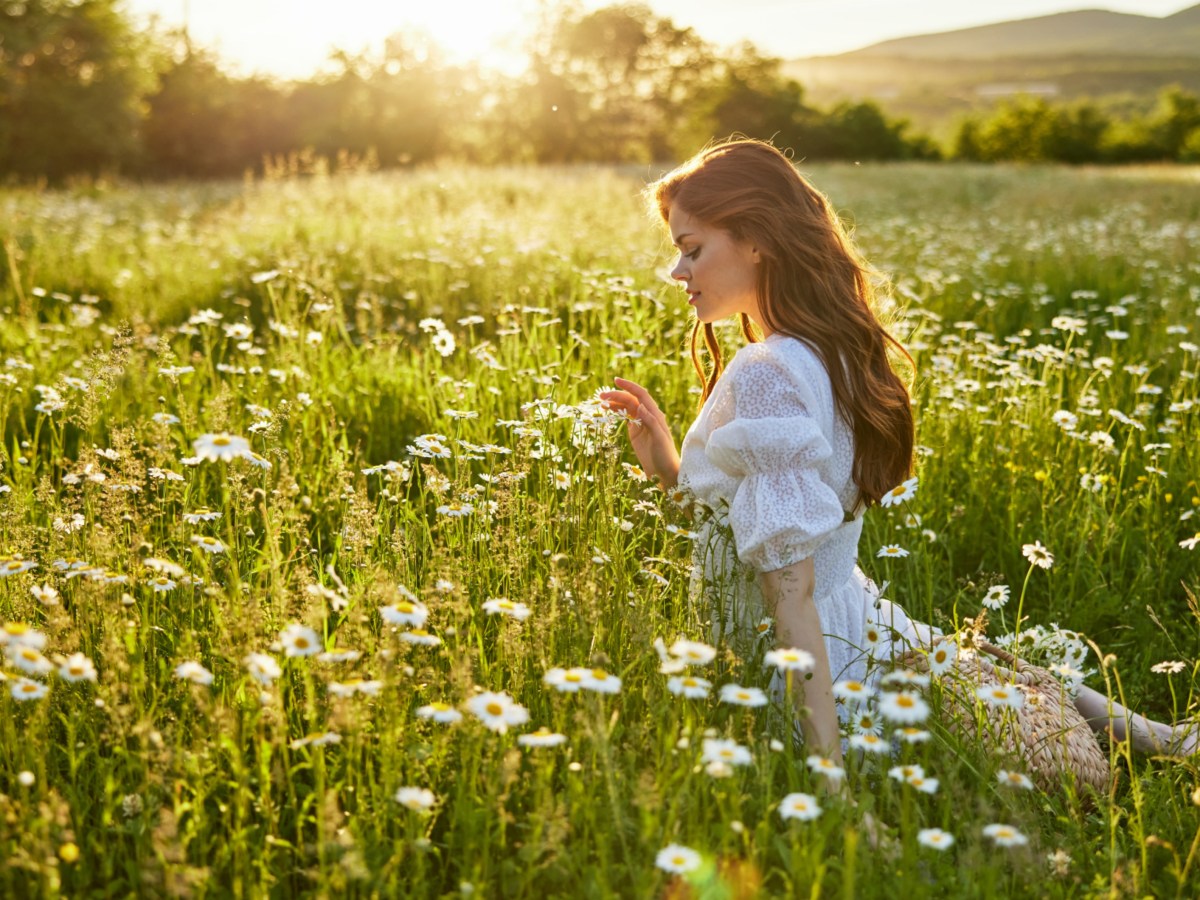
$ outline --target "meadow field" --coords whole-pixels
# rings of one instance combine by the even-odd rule
[[[0,190],[0,641],[0,897],[35,897],[1193,897],[1200,893],[1200,760],[1144,755],[1103,739],[1114,773],[1106,792],[1024,789],[1025,767],[948,732],[939,678],[919,690],[932,712],[905,730],[881,709],[862,708],[852,728],[881,734],[877,752],[850,753],[838,793],[770,705],[752,706],[771,677],[762,657],[714,644],[708,611],[690,584],[695,521],[633,466],[622,423],[595,401],[616,374],[647,384],[683,435],[697,408],[686,297],[663,277],[671,247],[638,195],[657,168],[586,168],[337,173],[241,182]],[[1023,634],[1021,652],[1167,722],[1197,715],[1200,675],[1200,170],[1015,168],[903,164],[802,166],[835,203],[885,283],[883,313],[911,352],[919,450],[915,496],[868,513],[859,562],[895,602],[947,633]],[[1040,543],[1053,557],[1048,568],[1031,564],[1022,548]]]

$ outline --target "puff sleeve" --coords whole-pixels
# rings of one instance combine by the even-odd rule
[[[760,572],[773,571],[812,556],[821,543],[846,520],[837,492],[821,477],[824,466],[833,453],[821,420],[833,418],[804,376],[763,357],[726,374],[729,396],[723,398],[728,420],[712,430],[704,451],[710,463],[739,481],[730,502],[728,516],[738,557],[743,563]]]

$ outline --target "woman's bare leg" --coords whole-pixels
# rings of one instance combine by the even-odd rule
[[[1108,731],[1117,741],[1131,739],[1132,747],[1140,752],[1171,752],[1176,755],[1190,755],[1200,750],[1200,725],[1168,725],[1134,713],[1101,693],[1082,685],[1074,701],[1075,706],[1094,731]]]

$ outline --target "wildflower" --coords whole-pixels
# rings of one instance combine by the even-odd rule
[[[265,686],[270,686],[282,673],[277,661],[272,657],[266,654],[252,652],[244,658],[243,663],[251,676]]]
[[[181,421],[178,417],[172,414],[163,412],[153,414],[152,421],[159,424],[168,425],[177,424]]]
[[[833,685],[833,693],[836,698],[852,704],[860,704],[869,700],[874,695],[874,689],[860,682],[852,680],[842,680]]]
[[[1024,774],[1017,772],[1010,772],[1001,768],[997,775],[997,779],[1000,785],[1021,788],[1027,790],[1032,790],[1034,786],[1031,780]]]
[[[1196,534],[1189,538],[1183,540],[1179,542],[1179,546],[1184,549],[1190,550],[1195,549],[1198,544],[1200,544],[1200,532],[1197,532]]]
[[[285,628],[280,634],[279,639],[284,648],[286,657],[312,656],[320,652],[323,648],[323,643],[320,636],[313,629],[298,623],[293,623]]]
[[[764,691],[755,687],[745,687],[735,684],[726,684],[721,687],[720,698],[722,702],[749,707],[758,707],[766,705],[769,701]]]
[[[185,661],[177,666],[174,670],[175,677],[183,680],[187,680],[199,685],[211,685],[214,675],[200,663],[193,661]]]
[[[33,586],[29,589],[33,597],[46,606],[56,606],[60,596],[57,590],[48,584],[44,584],[40,586]]]
[[[25,623],[7,622],[0,631],[0,646],[13,647],[25,646],[38,650],[45,648],[46,639],[43,634]]]
[[[419,718],[430,720],[442,724],[455,724],[461,721],[463,717],[461,713],[446,703],[436,701],[418,708],[416,712]]]
[[[77,682],[85,680],[95,682],[97,678],[97,673],[93,662],[85,655],[77,652],[64,660],[59,669],[59,675],[68,681]]]
[[[206,522],[213,521],[221,517],[222,512],[212,510],[206,507],[201,507],[183,515],[184,520],[190,524],[197,524],[201,522]]]
[[[959,649],[953,640],[942,640],[933,647],[928,656],[930,671],[935,675],[943,675],[953,664]]]
[[[452,501],[435,508],[439,514],[451,517],[463,517],[469,515],[475,510],[471,503]]]
[[[774,625],[774,620],[770,617],[763,617],[755,627],[756,636],[763,637],[770,633]]]
[[[807,821],[815,819],[821,815],[822,810],[814,796],[804,793],[797,792],[786,795],[778,806],[779,815],[785,819],[795,819],[801,821]]]
[[[18,774],[17,779],[19,783],[24,787],[32,787],[36,780],[36,776],[31,772],[27,770],[23,770]]]
[[[198,535],[193,535],[190,540],[207,553],[216,554],[225,552],[226,548],[224,544],[217,539],[210,536]]]
[[[915,495],[917,487],[918,479],[914,477],[905,481],[900,485],[885,493],[879,500],[880,505],[886,507],[895,506],[910,499]]]
[[[451,332],[443,330],[436,333],[432,339],[432,343],[435,350],[443,357],[448,357],[453,354],[456,348],[456,340]]]
[[[330,682],[327,687],[330,694],[340,698],[346,698],[351,697],[355,694],[362,694],[368,696],[377,696],[382,689],[383,681],[354,679],[346,682]]]
[[[807,651],[796,648],[770,650],[764,657],[764,665],[777,667],[781,671],[796,671],[803,672],[811,670],[815,663],[814,657]]]
[[[506,598],[493,598],[484,602],[482,608],[489,615],[503,614],[523,622],[531,613],[530,608],[523,603],[511,601]]]
[[[518,704],[506,693],[485,692],[471,698],[466,705],[469,711],[479,718],[488,729],[502,734],[507,732],[508,727],[523,724],[528,721],[529,715],[526,708]]]
[[[589,675],[589,670],[577,667],[569,670],[561,668],[553,668],[545,673],[542,681],[560,692],[575,693],[582,688],[585,680]]]
[[[331,650],[324,651],[317,655],[316,659],[320,662],[329,664],[334,663],[356,662],[363,655],[359,650],[335,648]]]
[[[984,827],[983,832],[984,836],[992,839],[997,846],[1006,847],[1024,846],[1029,840],[1020,831],[1010,825],[994,823]]]
[[[669,649],[670,654],[690,665],[707,665],[716,657],[716,649],[704,643],[680,638]]]
[[[436,803],[436,796],[429,789],[414,787],[400,787],[394,796],[396,801],[409,810],[420,813],[428,813]]]
[[[315,732],[300,738],[295,739],[290,742],[289,747],[293,749],[297,749],[309,746],[322,746],[340,743],[342,739],[339,733],[333,732]]]
[[[932,795],[937,792],[939,785],[939,779],[927,778],[923,775],[913,775],[906,779],[906,783],[921,792]]]
[[[525,747],[537,748],[542,747],[550,747],[560,745],[566,741],[566,736],[562,734],[553,732],[544,726],[531,733],[520,735],[517,739],[518,744]]]
[[[931,734],[927,731],[909,726],[898,730],[895,733],[900,739],[907,743],[912,744],[920,743],[928,740]]]
[[[860,710],[851,724],[856,734],[870,734],[877,735],[881,733],[882,729],[882,722],[868,710]]]
[[[6,652],[11,663],[22,671],[32,675],[45,675],[53,671],[54,665],[35,647],[24,644],[10,644],[6,648]]]
[[[979,698],[994,707],[1009,708],[1017,711],[1023,706],[1024,696],[1015,686],[1007,685],[994,685],[979,687],[976,692]]]
[[[1010,600],[1010,588],[1006,585],[993,585],[988,591],[981,603],[989,609],[996,610],[1001,608]]]
[[[749,765],[752,761],[752,756],[749,749],[732,740],[705,738],[702,745],[702,763],[720,762],[733,766]]]
[[[1072,860],[1071,856],[1062,848],[1058,848],[1052,853],[1047,854],[1047,861],[1055,875],[1059,877],[1064,877],[1069,874]]]
[[[584,689],[600,693],[616,694],[621,690],[622,682],[620,678],[607,672],[603,669],[595,668],[596,669],[585,670],[587,674],[581,685]]]
[[[243,456],[250,451],[249,442],[244,438],[226,433],[204,434],[193,442],[193,446],[196,456],[203,460],[216,461],[229,461]]]
[[[904,782],[913,777],[924,777],[924,772],[923,767],[917,764],[908,764],[892,767],[888,772],[888,776],[898,781]]]
[[[898,685],[911,688],[915,687],[922,688],[929,686],[930,682],[929,676],[906,668],[897,668],[887,673],[880,679],[880,683],[885,686]]]
[[[268,470],[272,467],[270,461],[264,457],[252,451],[247,451],[242,458],[257,468]]]
[[[391,605],[382,606],[380,610],[381,616],[385,622],[395,625],[409,625],[419,628],[423,627],[428,617],[429,611],[425,604],[415,601],[401,601]]]
[[[806,758],[806,763],[810,770],[817,774],[823,775],[833,781],[838,781],[845,776],[845,770],[830,759],[819,755],[811,755]]]
[[[938,828],[927,828],[919,830],[917,837],[918,842],[923,846],[939,850],[943,850],[947,849],[953,845],[955,840],[952,835]]]
[[[705,679],[689,676],[675,676],[669,679],[667,686],[669,691],[675,695],[681,695],[687,698],[695,699],[707,697],[712,683]]]
[[[37,563],[30,560],[25,560],[16,556],[11,557],[0,557],[0,577],[6,577],[23,573],[31,570],[37,567]]]
[[[867,733],[853,734],[849,739],[850,747],[861,750],[865,752],[882,754],[889,753],[890,749],[888,743],[875,734]]]
[[[877,656],[878,652],[885,642],[885,637],[883,631],[877,623],[868,621],[864,626],[863,635],[863,640],[865,648],[872,657]]]
[[[889,692],[881,695],[879,701],[879,712],[881,716],[890,722],[898,724],[916,724],[924,721],[929,716],[929,708],[925,701],[918,695],[912,692]]]
[[[903,558],[909,556],[909,552],[898,545],[890,544],[880,548],[876,555],[879,558]]]
[[[1051,568],[1054,561],[1054,557],[1038,540],[1034,544],[1023,544],[1022,553],[1032,565],[1045,569]]]
[[[407,643],[424,646],[436,646],[441,643],[441,639],[422,628],[416,628],[400,634],[400,639]]]
[[[656,857],[656,867],[672,874],[685,874],[698,868],[701,862],[701,857],[696,851],[681,845],[671,844],[659,851]]]
[[[1181,661],[1174,660],[1159,662],[1151,667],[1151,671],[1158,674],[1176,674],[1182,671],[1186,668],[1186,664]]]
[[[44,697],[48,692],[47,686],[41,683],[22,676],[12,681],[10,691],[13,698],[18,701],[36,700]]]

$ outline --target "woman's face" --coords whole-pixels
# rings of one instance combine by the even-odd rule
[[[757,295],[757,280],[760,257],[758,250],[748,242],[736,240],[728,231],[707,225],[674,204],[669,209],[668,224],[673,240],[681,255],[671,272],[672,277],[683,283],[687,291],[689,304],[694,307],[698,320],[706,324],[745,312],[760,328],[762,324]]]

